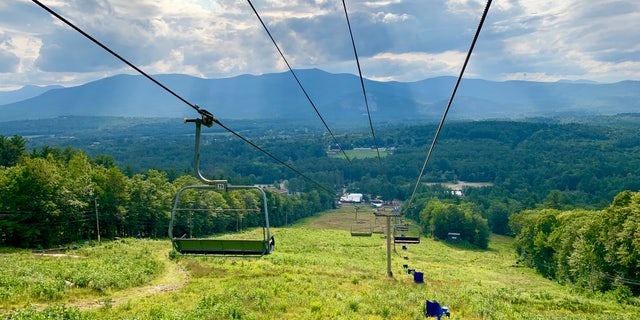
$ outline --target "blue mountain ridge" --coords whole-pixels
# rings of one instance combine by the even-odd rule
[[[475,79],[463,79],[449,113],[449,118],[470,120],[548,116],[567,114],[605,115],[640,111],[640,81],[625,81],[609,84],[578,82],[542,82],[510,81],[498,82]],[[41,94],[19,101],[0,105],[0,121],[55,118],[61,116],[192,117],[196,115],[189,106],[144,77],[136,75],[116,75],[74,87],[49,89]],[[154,78],[191,103],[199,105],[221,119],[249,120],[254,119],[306,120],[318,118],[314,108],[289,72],[258,75],[242,75],[230,78],[206,79],[180,74],[155,74]],[[385,82],[364,80],[370,111],[373,122],[430,121],[441,118],[456,81],[456,77],[437,77],[414,82]],[[316,69],[294,70],[311,101],[323,118],[335,121],[367,121],[367,111],[359,78],[351,74],[334,74]]]
[[[24,100],[37,96],[49,90],[63,87],[54,85],[50,86],[39,86],[29,85],[17,90],[9,91],[0,91],[0,105],[7,104]]]

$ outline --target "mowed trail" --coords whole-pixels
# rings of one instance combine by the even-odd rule
[[[189,275],[182,265],[162,254],[158,254],[158,258],[165,264],[165,269],[161,275],[146,285],[112,292],[105,296],[99,297],[81,298],[67,301],[63,304],[68,307],[77,307],[81,309],[88,309],[106,306],[116,306],[123,305],[131,301],[135,301],[153,295],[180,290],[188,284],[189,280]],[[339,209],[307,220],[299,225],[308,228],[343,230],[350,230],[351,225],[355,222],[356,214],[356,207],[353,205],[346,205]],[[367,205],[362,205],[358,207],[358,220],[375,224],[375,217],[373,213],[373,209]],[[48,306],[46,305],[39,305],[38,310]]]
[[[165,264],[165,270],[161,275],[146,285],[122,290],[111,293],[106,297],[81,299],[69,301],[64,304],[68,307],[77,307],[81,309],[88,309],[107,305],[114,306],[125,304],[130,301],[137,300],[149,296],[182,289],[189,281],[189,274],[181,265],[171,260],[164,256],[161,261]]]
[[[357,221],[364,222],[374,225],[379,224],[381,225],[385,223],[383,218],[378,218],[377,224],[373,208],[367,204],[357,205],[348,204],[343,206],[339,209],[330,211],[319,216],[315,216],[304,221],[300,226],[317,229],[350,230],[352,224],[356,223],[356,207],[357,209]],[[390,210],[390,208],[385,208],[385,210]]]

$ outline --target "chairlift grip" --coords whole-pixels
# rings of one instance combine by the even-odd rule
[[[195,122],[196,126],[195,140],[194,163],[194,167],[195,173],[198,179],[205,184],[210,185],[215,185],[224,186],[225,190],[227,185],[227,180],[215,180],[209,179],[204,176],[200,170],[199,164],[200,156],[200,148],[201,126],[202,124],[211,119],[205,119],[204,115],[202,119],[184,119],[184,123]]]

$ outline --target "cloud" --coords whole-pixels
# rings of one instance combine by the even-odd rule
[[[424,79],[423,74],[458,75],[461,68],[460,62],[464,60],[466,53],[453,51],[448,51],[442,53],[432,54],[421,52],[401,53],[403,54],[384,53],[371,57],[365,61],[367,65],[372,66],[374,70],[379,70],[379,74],[372,74],[371,79],[382,81],[389,81],[394,80],[400,77],[407,79],[406,81],[415,81]]]
[[[245,1],[159,0],[41,0],[47,5],[123,57],[149,73],[182,73],[211,78],[287,71],[286,66],[250,6]],[[587,79],[599,81],[618,81],[626,79],[638,79],[640,55],[640,3],[635,0],[610,0],[600,1],[505,0],[493,2],[465,76],[495,80],[536,78],[551,81],[561,79]],[[442,75],[458,75],[486,2],[482,0],[369,0],[346,2],[357,51],[365,77],[402,81],[411,81]],[[135,73],[130,68],[28,0],[14,0],[0,3],[0,89],[29,84],[53,84],[72,85],[118,73]],[[265,0],[252,2],[292,68],[318,68],[333,72],[358,73],[341,1],[317,0]]]
[[[375,19],[385,24],[394,23],[406,21],[410,19],[410,15],[406,14],[407,13],[403,14],[385,13],[379,12],[375,14]]]
[[[0,72],[5,73],[14,72],[18,70],[18,68],[19,58],[16,56],[8,52],[4,51],[0,48]]]
[[[19,60],[18,56],[14,53],[15,47],[10,38],[4,34],[0,32],[0,73],[16,72],[18,70]]]
[[[474,72],[481,75],[493,74],[494,79],[530,79],[534,74],[536,79],[551,81],[563,79],[588,79],[608,82],[626,79],[638,79],[637,63],[639,58],[640,29],[628,27],[637,24],[640,19],[640,5],[633,1],[588,2],[580,1],[523,1],[510,1],[490,12],[477,49],[477,60],[472,60]],[[631,66],[634,71],[622,72],[622,65]]]

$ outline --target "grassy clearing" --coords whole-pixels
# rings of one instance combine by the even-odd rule
[[[167,257],[170,247],[169,241],[151,241],[154,251],[153,258],[175,268],[165,268],[160,278],[180,279],[179,272],[181,267],[188,272],[188,284],[163,291],[148,291],[149,284],[121,290],[108,290],[99,297],[102,303],[84,308],[76,296],[74,304],[60,303],[64,298],[39,309],[72,319],[271,319],[278,318],[313,319],[423,319],[424,299],[435,299],[448,306],[454,319],[637,319],[640,315],[640,308],[636,299],[633,305],[617,303],[611,296],[579,291],[544,279],[528,268],[516,266],[510,238],[493,236],[489,250],[481,250],[424,239],[417,245],[409,245],[406,251],[400,249],[392,255],[393,278],[386,277],[385,242],[379,234],[369,237],[351,237],[348,230],[355,217],[353,207],[346,207],[303,222],[293,227],[273,229],[277,244],[274,254],[260,258],[182,257],[171,260]],[[403,267],[403,263],[424,274],[425,283],[418,285]],[[31,319],[36,310],[26,307],[13,313],[11,319]],[[143,242],[129,241],[120,250],[131,252]],[[359,214],[359,218],[374,221],[373,215]],[[96,301],[93,296],[87,301]]]
[[[152,248],[146,240],[138,243],[131,239],[126,239],[122,241],[106,243],[98,246],[85,246],[75,250],[69,251],[65,254],[34,254],[28,251],[18,251],[11,253],[0,254],[0,308],[7,309],[17,305],[37,303],[63,302],[79,297],[106,295],[110,291],[115,291],[142,285],[156,278],[163,270],[164,266],[160,260],[152,255]]]
[[[374,149],[361,149],[355,150],[351,149],[349,150],[344,150],[344,151],[350,159],[357,159],[374,158],[378,157],[378,152]],[[342,152],[338,152],[334,153],[328,153],[329,157],[341,158],[344,156]],[[380,157],[384,157],[391,153],[385,150],[380,152]]]

